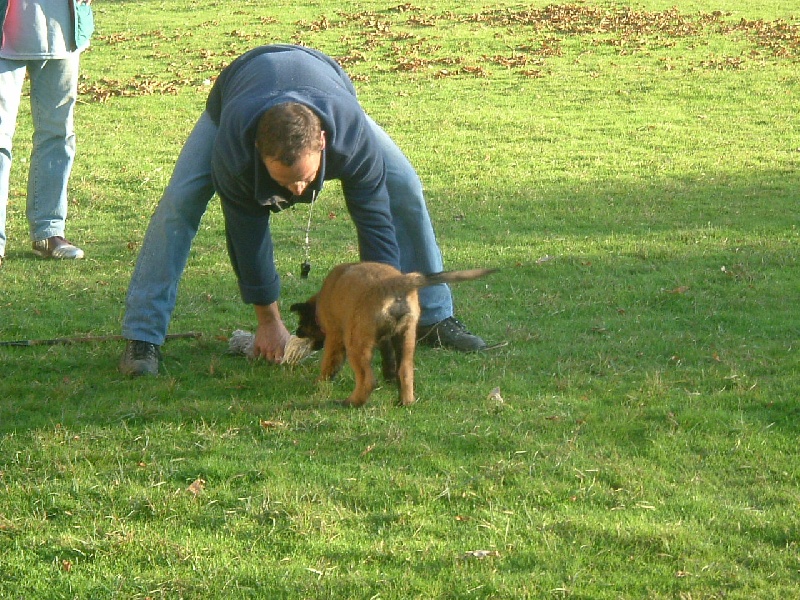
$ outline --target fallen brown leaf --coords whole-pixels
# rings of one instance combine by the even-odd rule
[[[203,493],[204,489],[205,489],[206,481],[200,478],[198,478],[188,486],[187,491],[192,494],[196,497]]]
[[[672,294],[683,294],[687,292],[690,288],[687,286],[679,286],[670,290],[665,290],[665,293]]]
[[[474,559],[478,559],[480,560],[491,557],[499,557],[500,555],[498,551],[480,550],[466,551],[462,556],[462,560]]]
[[[368,454],[374,450],[376,446],[374,445],[368,445],[362,452],[360,455],[362,457]]]

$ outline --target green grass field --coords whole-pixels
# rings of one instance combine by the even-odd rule
[[[417,353],[417,405],[395,407],[396,390],[386,385],[359,411],[338,406],[354,385],[348,367],[332,385],[316,386],[317,357],[291,368],[255,364],[227,353],[227,337],[237,328],[254,329],[253,310],[241,303],[225,249],[221,212],[215,200],[205,217],[181,286],[171,333],[200,332],[202,337],[167,343],[161,377],[128,381],[115,370],[122,342],[0,348],[0,599],[167,598],[406,599],[410,598],[781,599],[800,597],[799,300],[800,8],[792,2],[674,1],[533,3],[259,2],[95,0],[97,31],[83,62],[68,236],[87,251],[83,262],[46,262],[32,256],[24,213],[31,116],[23,109],[15,141],[6,259],[0,272],[0,338],[4,341],[119,334],[125,293],[146,225],[217,72],[236,56],[259,43],[290,42],[316,46],[340,60],[352,75],[364,106],[406,150],[424,182],[447,268],[497,267],[499,274],[454,288],[458,317],[500,349],[470,356],[423,348]],[[311,295],[331,265],[356,259],[355,235],[337,185],[329,184],[315,213],[311,233],[312,277],[299,279],[307,211],[290,211],[273,220],[285,306]]]

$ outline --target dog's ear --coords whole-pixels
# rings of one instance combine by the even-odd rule
[[[302,316],[309,306],[309,303],[295,303],[290,306],[290,311],[298,314]]]
[[[290,311],[298,314],[298,327],[295,335],[301,338],[310,338],[314,340],[314,344],[313,349],[316,350],[320,349],[324,343],[325,336],[318,324],[316,320],[316,302],[313,298],[307,302],[301,303],[296,303],[290,306]]]
[[[290,307],[290,311],[299,314],[297,315],[315,314],[317,297],[318,296],[314,295],[306,301],[293,304]]]
[[[298,321],[299,325],[298,332],[301,330],[306,329],[315,324],[316,320],[315,309],[310,303],[306,302],[304,303],[296,303],[290,306],[290,311],[296,313],[298,316]]]

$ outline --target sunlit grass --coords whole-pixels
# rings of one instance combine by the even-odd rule
[[[416,363],[418,404],[399,410],[392,386],[380,387],[362,411],[335,405],[353,386],[348,368],[333,384],[316,385],[317,358],[290,369],[254,364],[225,352],[232,330],[253,327],[252,309],[242,304],[226,257],[222,213],[214,200],[204,218],[182,283],[171,332],[200,332],[201,338],[168,342],[160,378],[130,381],[116,373],[121,342],[0,347],[0,553],[0,596],[35,598],[791,598],[798,587],[797,343],[799,132],[797,91],[800,30],[785,3],[661,2],[559,5],[510,3],[433,5],[368,2],[280,4],[169,1],[96,3],[97,35],[84,59],[68,235],[88,253],[80,263],[40,262],[28,251],[24,180],[31,128],[24,104],[15,142],[6,260],[0,272],[0,333],[5,341],[119,333],[125,291],[148,220],[218,70],[254,44],[276,41],[312,44],[343,61],[367,110],[397,139],[421,173],[447,267],[499,266],[493,277],[454,288],[458,317],[500,349],[473,356],[420,348]],[[313,218],[310,280],[298,278],[307,212],[282,213],[273,223],[285,303],[309,297],[332,264],[356,259],[355,240],[338,185],[330,183]]]

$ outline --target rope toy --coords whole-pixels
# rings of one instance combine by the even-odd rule
[[[288,340],[284,349],[284,355],[281,364],[292,366],[297,364],[309,356],[313,353],[313,341],[309,338],[300,338],[292,334]],[[229,343],[229,352],[233,354],[243,355],[251,359],[254,359],[254,343],[255,335],[250,332],[242,330],[236,330],[232,333]]]

